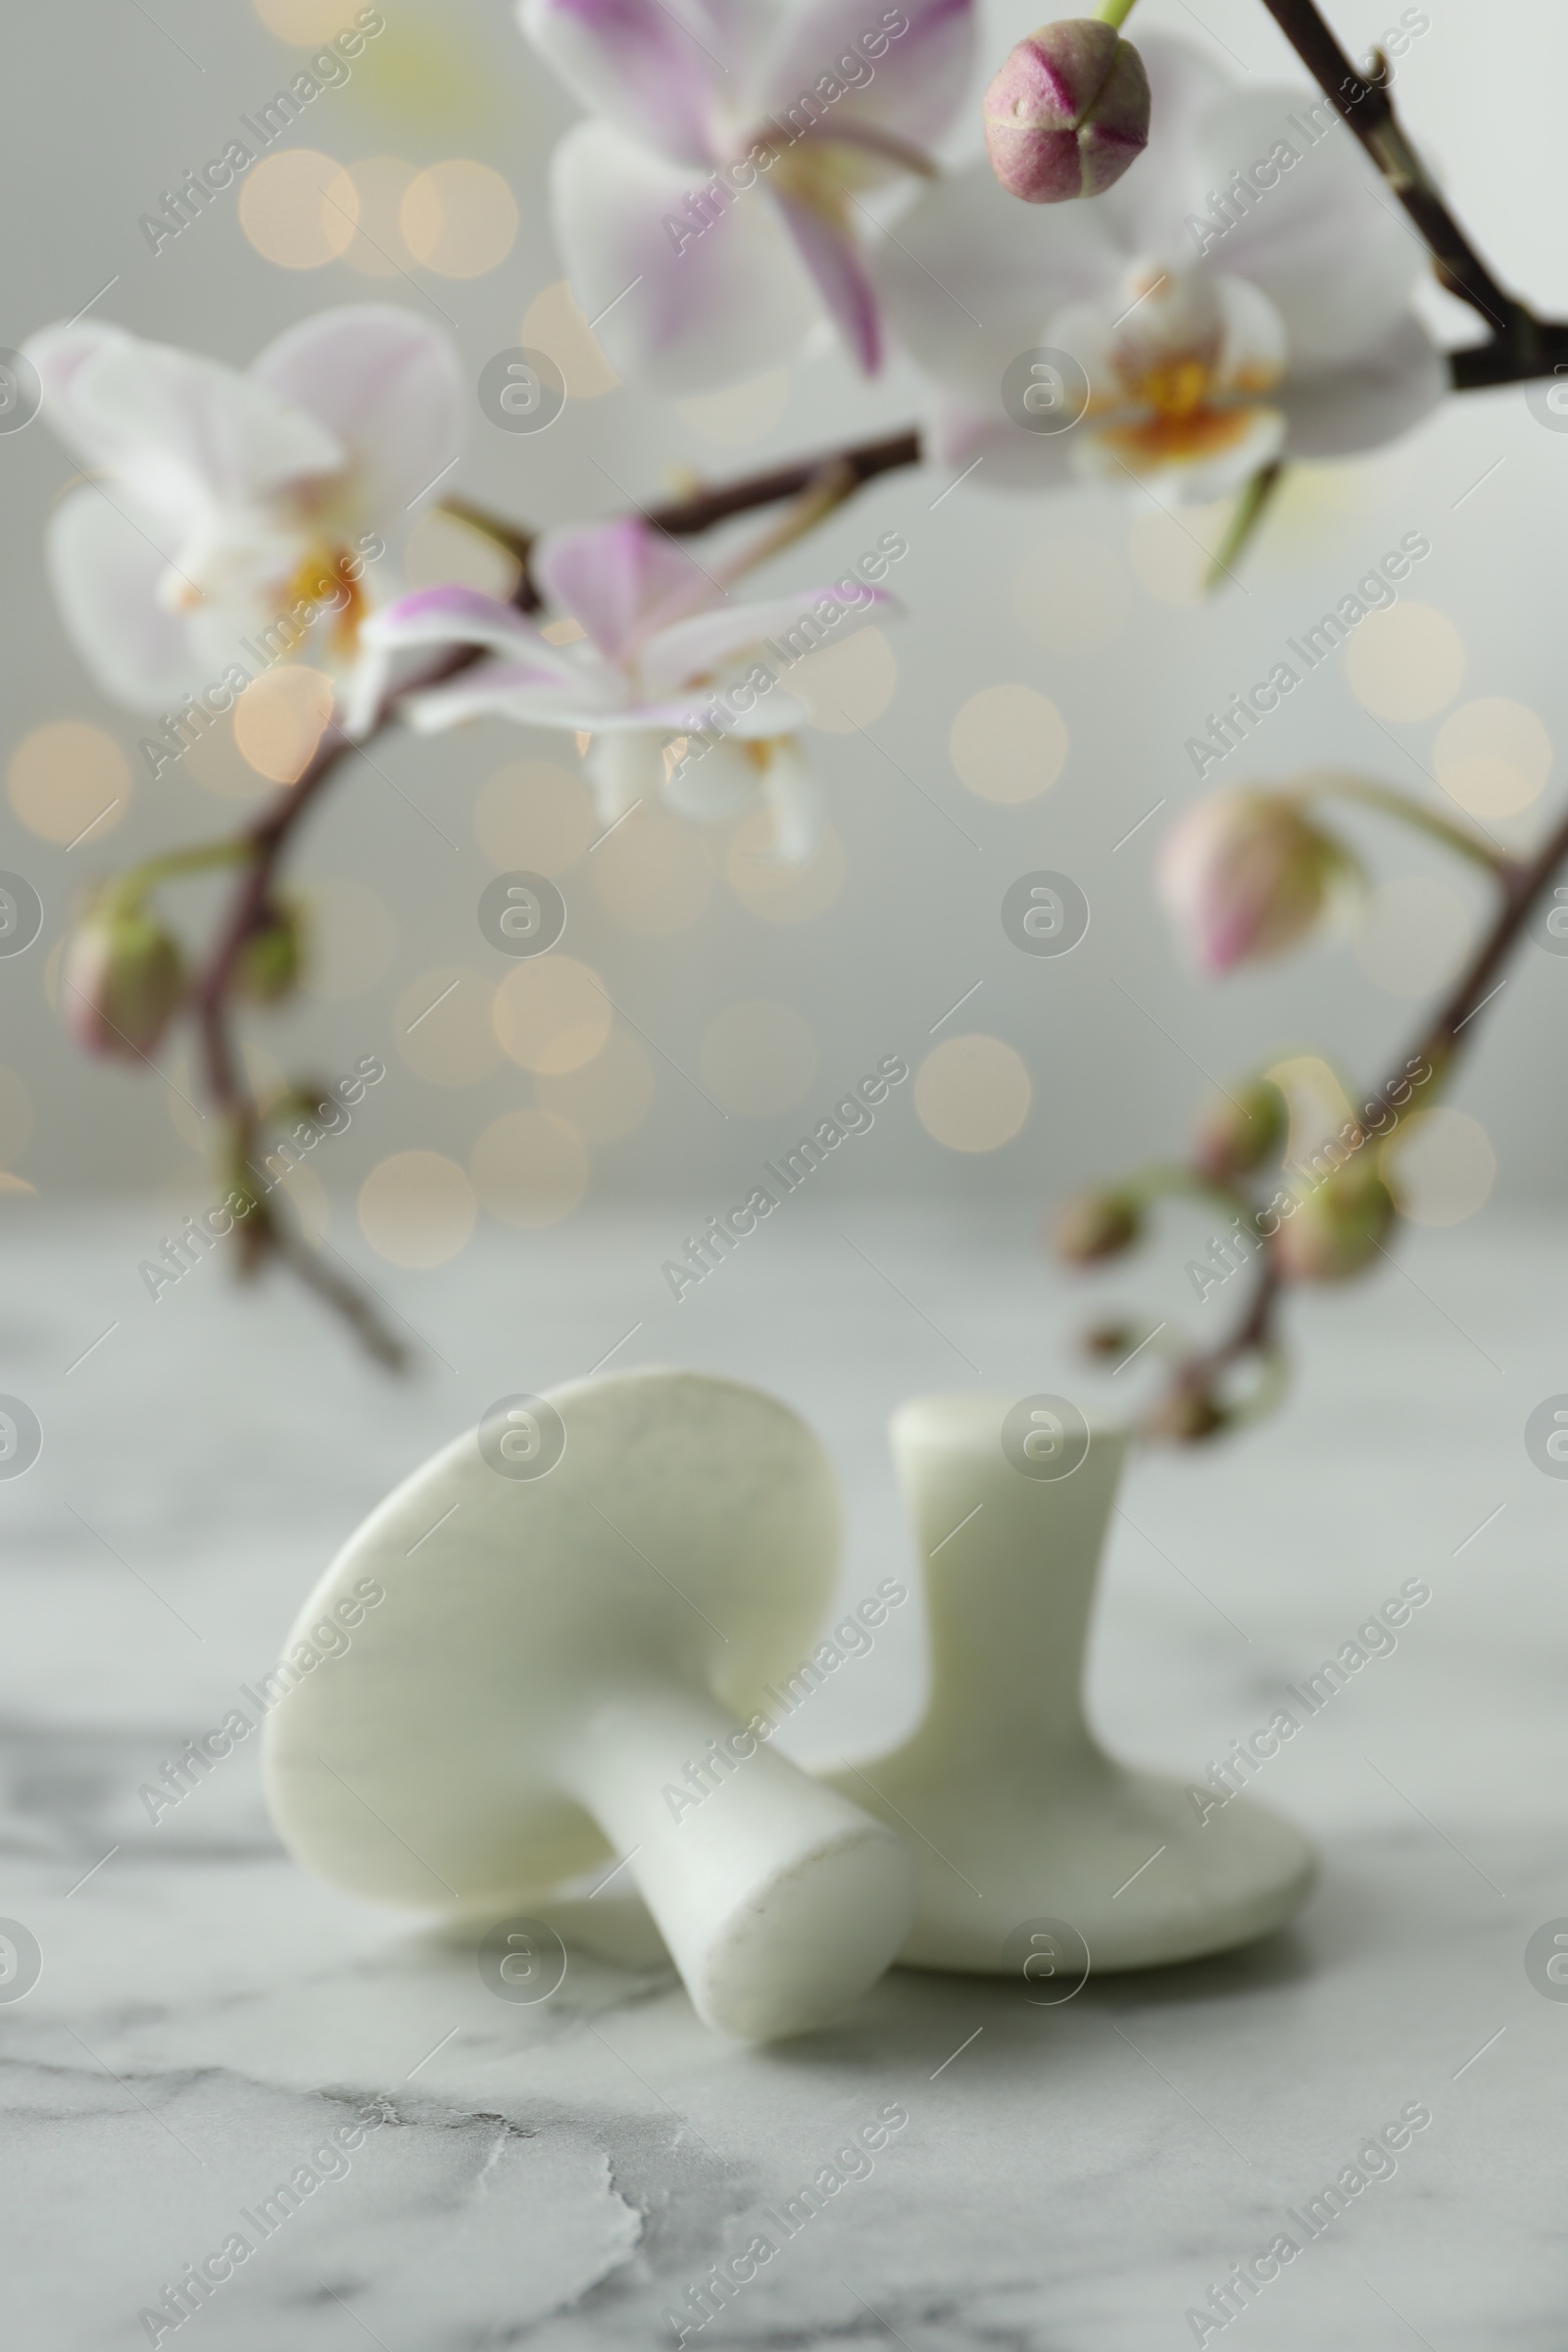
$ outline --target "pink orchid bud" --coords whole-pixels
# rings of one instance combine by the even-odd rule
[[[1070,1264],[1085,1265],[1121,1253],[1141,1237],[1142,1214],[1139,1202],[1124,1193],[1109,1189],[1090,1189],[1070,1199],[1056,1215],[1051,1236],[1056,1254]]]
[[[85,917],[71,937],[61,971],[61,1004],[67,1022],[80,1045],[96,1054],[137,1060],[154,1052],[184,993],[183,963],[177,944],[163,926],[137,909],[117,911],[105,906]]]
[[[1046,24],[1016,44],[986,91],[983,106],[986,146],[995,176],[1005,190],[1029,203],[1054,203],[1101,194],[1119,178],[1149,141],[1151,90],[1140,55],[1106,23],[1089,18]]]
[[[1396,1215],[1396,1206],[1387,1183],[1364,1153],[1341,1166],[1299,1200],[1294,1213],[1281,1218],[1273,1245],[1277,1265],[1286,1279],[1300,1282],[1342,1281],[1363,1270],[1378,1253]]]
[[[1165,837],[1156,865],[1158,891],[1200,968],[1215,975],[1244,962],[1265,960],[1284,953],[1307,934],[1321,916],[1332,892],[1360,871],[1348,850],[1304,816],[1295,798],[1248,790],[1210,795],[1195,804]]]
[[[1284,1150],[1289,1124],[1288,1106],[1282,1091],[1270,1081],[1260,1078],[1242,1085],[1235,1094],[1218,1095],[1200,1116],[1194,1139],[1193,1161],[1202,1173],[1222,1182],[1254,1172],[1267,1161],[1277,1159]]]

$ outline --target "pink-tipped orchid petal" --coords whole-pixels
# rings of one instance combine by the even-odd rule
[[[461,445],[467,390],[454,347],[444,331],[408,311],[387,304],[343,307],[301,321],[265,349],[250,370],[254,378],[322,424],[347,455],[349,491],[362,515],[371,519],[407,516],[447,471]]]
[[[865,0],[808,0],[785,14],[756,80],[760,112],[780,117],[811,97],[824,117],[821,135],[836,136],[842,121],[883,127],[903,139],[924,148],[950,125],[968,93],[975,53],[974,0],[913,0],[867,27]],[[865,51],[887,35],[874,61]],[[892,29],[902,16],[904,29]]]
[[[848,633],[856,618],[865,618],[873,606],[893,603],[886,591],[858,584],[858,595],[836,586],[806,590],[794,597],[733,607],[697,615],[659,632],[643,648],[638,669],[651,692],[666,692],[739,662],[763,648],[765,640],[799,638],[801,642],[784,644],[785,659],[797,660],[819,644]]]
[[[388,650],[438,644],[464,644],[490,648],[507,656],[543,680],[565,682],[579,677],[581,666],[565,649],[553,645],[529,616],[481,591],[453,583],[411,592],[367,618],[360,633],[368,645]]]
[[[551,165],[552,213],[575,298],[614,369],[658,392],[679,397],[747,380],[792,358],[819,315],[813,286],[774,204],[756,190],[713,194],[704,176],[636,145],[609,124],[588,121],[568,132],[556,149]]]
[[[518,16],[523,31],[584,107],[676,163],[701,166],[712,162],[716,114],[725,94],[724,30],[701,0],[521,0]]]
[[[883,356],[881,318],[874,289],[852,234],[813,204],[781,196],[779,209],[826,310],[863,374],[879,373]]]
[[[534,553],[533,575],[554,611],[576,620],[599,651],[613,662],[622,659],[642,632],[664,612],[674,614],[710,601],[719,592],[713,579],[681,544],[636,517],[561,529],[545,536]]]

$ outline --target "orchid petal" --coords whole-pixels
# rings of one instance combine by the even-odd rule
[[[880,315],[875,292],[852,234],[811,204],[781,195],[779,209],[825,308],[862,372],[869,376],[880,372],[883,351]]]
[[[638,148],[609,124],[591,122],[577,125],[556,148],[551,174],[553,220],[576,300],[615,369],[670,396],[710,391],[753,377],[791,358],[820,314],[812,285],[774,205],[755,191],[710,199],[710,224],[686,210],[685,199],[703,192],[690,172]]]
[[[739,739],[693,743],[663,778],[663,798],[678,814],[696,821],[714,821],[741,814],[755,804],[762,777],[756,757],[747,751]]]
[[[866,0],[809,0],[788,12],[757,74],[760,108],[772,115],[823,101],[823,83],[838,89],[820,135],[831,138],[842,121],[882,128],[922,146],[946,130],[967,94],[974,59],[975,25],[972,0],[907,0],[905,30],[891,37],[873,64],[864,56]]]
[[[720,59],[725,34],[701,0],[521,0],[518,16],[523,31],[585,109],[676,163],[704,166],[715,162],[713,124],[726,70]]]
[[[1136,44],[1151,85],[1150,141],[1134,167],[1093,204],[1107,232],[1129,259],[1156,256],[1167,260],[1194,258],[1195,247],[1180,234],[1183,218],[1195,204],[1207,202],[1199,192],[1193,155],[1200,127],[1235,91],[1222,69],[1194,46],[1175,36],[1139,32]],[[1072,204],[1059,209],[1070,214],[1087,208]],[[1203,179],[1204,190],[1215,182]]]
[[[1077,430],[1039,435],[1019,426],[997,406],[989,412],[956,399],[938,402],[931,427],[931,456],[969,487],[997,492],[1039,491],[1063,487],[1077,478],[1071,451]]]
[[[1427,269],[1426,249],[1348,130],[1335,121],[1310,148],[1300,117],[1288,124],[1287,115],[1309,104],[1302,94],[1283,90],[1237,94],[1212,110],[1202,128],[1197,156],[1204,187],[1224,187],[1233,169],[1246,172],[1281,141],[1300,151],[1298,159],[1207,252],[1212,265],[1250,278],[1264,290],[1283,316],[1292,347],[1322,368],[1354,359],[1383,340]]]
[[[647,641],[639,663],[641,675],[653,692],[669,691],[736,662],[767,640],[810,623],[812,638],[792,657],[799,658],[834,633],[846,613],[864,617],[871,606],[891,604],[888,592],[865,585],[854,598],[841,586],[806,590],[791,598],[740,605],[695,616],[663,629]],[[825,616],[820,609],[824,603],[830,608]]]
[[[1354,366],[1291,378],[1278,398],[1289,419],[1290,454],[1306,458],[1336,458],[1379,446],[1406,431],[1440,404],[1449,387],[1448,364],[1414,315],[1405,315],[1376,349],[1365,353]]]
[[[593,793],[597,816],[602,825],[612,825],[641,802],[653,798],[662,786],[664,771],[663,753],[665,738],[661,734],[643,730],[597,735],[584,757],[584,774]]]
[[[553,610],[577,620],[599,651],[614,662],[622,659],[645,624],[664,608],[676,612],[710,601],[719,592],[713,580],[682,546],[664,533],[634,517],[557,530],[547,535],[534,552],[533,573]]]
[[[1105,199],[1047,209],[1022,204],[1000,188],[988,165],[981,164],[923,190],[897,223],[873,264],[877,287],[901,337],[924,370],[984,409],[997,403],[1003,374],[1016,357],[1043,344],[1044,320],[1070,300],[1095,294],[1121,274],[1126,259],[1105,225]]]
[[[76,391],[84,368],[100,354],[125,346],[133,339],[122,329],[90,320],[49,327],[28,338],[24,352],[39,375],[44,417],[61,441],[84,466],[106,473],[119,473],[138,443],[120,417],[90,408],[82,413]]]
[[[108,693],[130,708],[153,712],[175,706],[187,691],[204,681],[183,616],[168,612],[157,599],[157,585],[168,569],[168,557],[150,535],[160,527],[157,516],[125,509],[94,484],[73,492],[51,515],[46,540],[46,564],[67,634],[89,670]]]
[[[361,513],[389,526],[404,519],[453,460],[460,446],[468,392],[454,346],[444,331],[401,308],[368,303],[338,309],[303,321],[274,340],[256,360],[251,375],[319,422],[341,446],[350,464],[350,486]]]
[[[782,863],[803,864],[810,860],[820,837],[825,814],[825,802],[820,782],[803,751],[792,738],[773,744],[763,776],[763,794],[774,814],[774,857]]]
[[[345,462],[343,444],[317,419],[254,379],[205,358],[126,336],[103,340],[72,368],[57,421],[63,437],[86,463],[108,468],[148,508],[160,509],[188,528],[213,506],[240,506],[300,477],[334,472]]]
[[[492,648],[523,663],[530,675],[555,684],[580,679],[583,666],[544,637],[537,624],[515,609],[479,591],[452,583],[412,592],[367,617],[360,627],[363,643],[384,649],[436,644],[466,644]]]

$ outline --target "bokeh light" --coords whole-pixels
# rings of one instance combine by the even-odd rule
[[[950,752],[955,768],[966,788],[977,797],[996,804],[1013,805],[1033,799],[1055,783],[1064,765],[1068,745],[1067,730],[1054,702],[1024,684],[1001,684],[979,690],[960,707],[950,732]]]
[[[560,1115],[590,1144],[618,1140],[633,1131],[645,1117],[655,1097],[656,1071],[652,1057],[634,1033],[618,1025],[613,1026],[600,1054],[578,1069],[557,1075],[541,1074],[535,1083],[540,1105]]]
[[[1356,956],[1369,977],[1391,994],[1403,998],[1422,998],[1455,977],[1469,949],[1475,925],[1466,905],[1450,886],[1424,875],[1388,880],[1373,889],[1362,908],[1354,941]]]
[[[388,278],[406,273],[414,260],[401,233],[400,213],[404,198],[416,175],[416,167],[398,157],[382,156],[364,159],[349,168],[356,195],[355,225],[339,257],[347,265],[368,277]]]
[[[234,706],[232,724],[235,744],[244,759],[259,774],[276,783],[294,783],[311,762],[334,709],[334,687],[322,672],[302,664],[287,663],[263,672],[246,687]]]
[[[1401,1212],[1415,1224],[1445,1228],[1463,1221],[1484,1206],[1497,1172],[1497,1157],[1486,1129],[1470,1115],[1445,1105],[1413,1114],[1401,1125],[1384,1156],[1384,1164]]]
[[[948,1039],[925,1057],[914,1077],[913,1099],[917,1118],[934,1140],[951,1150],[975,1154],[993,1152],[1011,1140],[1025,1124],[1032,1098],[1032,1084],[1020,1054],[1004,1042],[980,1032]]]
[[[676,416],[701,438],[721,447],[740,447],[761,439],[780,422],[788,403],[792,381],[786,369],[775,369],[760,377],[724,390],[675,402]]]
[[[281,40],[296,46],[318,45],[331,39],[344,25],[347,18],[343,0],[253,0],[256,15],[264,26]]]
[[[1465,670],[1465,652],[1456,626],[1446,614],[1427,605],[1401,603],[1371,613],[1357,625],[1346,651],[1347,675],[1353,694],[1375,717],[1409,722],[1433,716],[1454,698]]]
[[[849,734],[869,725],[887,710],[897,688],[898,668],[893,649],[880,627],[862,624],[851,637],[824,645],[790,666],[785,675],[786,690],[806,703],[811,725],[824,731]]]
[[[405,1065],[431,1084],[460,1088],[477,1083],[501,1065],[503,1055],[492,1018],[494,983],[464,967],[442,966],[425,971],[400,994],[393,1011],[397,1050]]]
[[[586,851],[598,830],[591,795],[578,777],[561,765],[544,760],[528,760],[510,762],[490,776],[477,797],[473,820],[475,836],[485,857],[500,871],[528,870],[554,877],[565,871]]]
[[[535,1229],[554,1225],[572,1211],[586,1187],[592,1163],[583,1141],[573,1125],[555,1111],[527,1107],[499,1117],[479,1135],[469,1162],[472,1183],[484,1207],[501,1222],[516,1228]]]
[[[369,1247],[387,1262],[409,1269],[426,1269],[448,1261],[464,1248],[472,1232],[476,1214],[475,1194],[465,1171],[447,1156],[425,1149],[391,1154],[370,1171],[359,1191],[358,1207],[360,1227]]]
[[[518,339],[520,347],[538,349],[554,361],[565,383],[568,399],[593,399],[615,389],[620,381],[602,351],[564,279],[546,287],[529,306],[521,323]]]
[[[240,183],[238,214],[242,230],[257,253],[279,267],[302,270],[319,268],[343,254],[356,233],[360,200],[353,176],[328,155],[310,149],[283,149],[263,157],[248,170]]]
[[[1548,780],[1552,756],[1550,737],[1541,717],[1526,706],[1505,698],[1485,698],[1464,703],[1451,712],[1438,731],[1434,751],[1434,769],[1444,790],[1466,810],[1483,819],[1514,814],[1535,803]]]
[[[714,867],[702,832],[695,826],[643,804],[600,841],[587,867],[598,899],[612,918],[629,933],[646,938],[665,938],[690,928],[708,906],[715,881]]]
[[[724,1108],[744,1116],[764,1117],[794,1105],[807,1094],[817,1068],[817,1052],[811,1032],[804,1017],[791,1006],[767,1000],[746,999],[729,1005],[710,1020],[700,1045],[700,1066],[707,1088]]]
[[[439,274],[458,279],[471,279],[497,267],[512,250],[518,224],[518,208],[509,183],[493,168],[466,158],[440,162],[417,174],[404,195],[398,217],[404,242],[418,264]]]
[[[363,995],[376,984],[389,968],[398,940],[391,912],[379,897],[360,883],[347,879],[313,880],[305,896],[308,950],[301,984],[309,995],[332,1002]]]
[[[203,789],[225,801],[253,804],[269,795],[271,783],[255,769],[238,749],[231,719],[214,724],[199,735],[181,757],[177,769],[165,768],[161,773],[164,781],[176,772],[188,773]]]
[[[496,1034],[505,1053],[521,1066],[542,1074],[559,1074],[582,1067],[602,1050],[610,1031],[613,1008],[591,968],[568,956],[554,953],[519,964],[505,976],[495,994],[493,1015]]]
[[[1132,586],[1126,567],[1115,554],[1092,539],[1061,537],[1048,540],[1028,552],[1014,567],[1012,609],[1022,633],[1048,651],[1065,658],[1084,658],[1111,644],[1125,627],[1132,604]]]
[[[24,736],[11,757],[8,774],[9,799],[16,816],[28,831],[49,842],[70,845],[90,832],[95,841],[120,824],[129,801],[131,785],[129,765],[119,744],[104,731],[83,721],[49,721]]]
[[[770,923],[789,924],[809,920],[826,910],[840,895],[847,871],[843,843],[831,822],[825,823],[810,859],[803,864],[788,864],[773,856],[775,828],[772,812],[762,808],[744,819],[732,837],[725,858],[725,874],[731,888],[750,912]]]

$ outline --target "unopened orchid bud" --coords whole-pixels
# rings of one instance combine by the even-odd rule
[[[1193,1162],[1203,1174],[1221,1182],[1251,1173],[1282,1154],[1288,1133],[1289,1113],[1284,1094],[1273,1082],[1260,1078],[1241,1086],[1236,1093],[1217,1096],[1201,1115],[1194,1138]]]
[[[1046,24],[1016,44],[987,89],[983,103],[985,142],[994,173],[1004,189],[1029,203],[1052,203],[1099,195],[1114,183],[1148,143],[1151,108],[1150,84],[1139,54],[1107,23],[1088,18]]]
[[[80,1045],[94,1054],[133,1060],[143,1059],[156,1049],[185,990],[183,961],[175,939],[157,921],[137,908],[118,908],[108,902],[86,915],[71,937],[61,971],[61,1002],[66,1020]]]
[[[1201,798],[1181,817],[1162,843],[1156,869],[1157,889],[1198,965],[1219,975],[1246,961],[1260,961],[1279,956],[1301,940],[1320,918],[1333,892],[1356,878],[1360,870],[1348,849],[1306,817],[1295,797],[1246,789]]]
[[[1088,1354],[1098,1357],[1120,1359],[1137,1349],[1142,1336],[1134,1325],[1111,1322],[1089,1327],[1082,1336],[1082,1345]]]
[[[1058,1213],[1052,1228],[1052,1239],[1056,1254],[1070,1264],[1087,1265],[1120,1253],[1140,1238],[1142,1227],[1142,1209],[1136,1199],[1113,1189],[1091,1188],[1067,1200]]]
[[[274,1003],[289,995],[299,979],[304,959],[302,917],[297,906],[272,906],[266,918],[245,940],[235,964],[235,983],[241,992],[256,1002]]]
[[[1220,1433],[1229,1424],[1230,1416],[1208,1390],[1180,1383],[1156,1402],[1145,1425],[1146,1435],[1176,1444],[1198,1444]]]
[[[1298,1200],[1295,1212],[1281,1219],[1273,1244],[1276,1264],[1286,1279],[1298,1282],[1342,1281],[1361,1271],[1379,1253],[1396,1210],[1386,1181],[1365,1155],[1347,1162]]]

